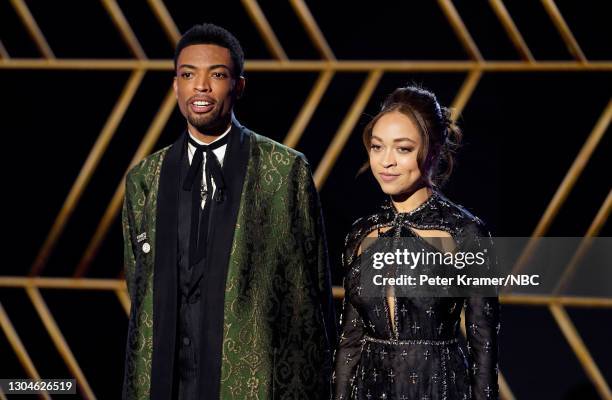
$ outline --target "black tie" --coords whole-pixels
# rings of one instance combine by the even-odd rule
[[[225,184],[220,163],[214,153],[213,150],[227,144],[228,138],[227,134],[224,137],[208,145],[201,145],[196,142],[189,136],[189,141],[195,148],[195,150],[189,170],[183,185],[183,190],[191,190],[192,194],[191,225],[189,250],[190,264],[194,265],[201,261],[206,255],[206,248],[212,193],[212,179],[215,183],[214,200],[218,202],[222,202],[224,198]],[[202,165],[204,152],[206,152],[206,161],[204,171],[206,182],[206,191],[203,190],[202,179]],[[204,209],[201,208],[201,201],[206,199]]]

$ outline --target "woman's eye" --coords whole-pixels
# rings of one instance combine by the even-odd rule
[[[412,151],[414,149],[407,147],[399,147],[398,150],[400,153],[408,153]]]
[[[377,151],[381,149],[381,146],[376,144],[373,144],[370,146],[371,150]]]

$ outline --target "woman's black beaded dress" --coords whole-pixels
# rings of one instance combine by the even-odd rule
[[[428,200],[410,212],[400,214],[389,203],[378,213],[356,221],[346,239],[343,257],[345,298],[343,304],[340,341],[335,355],[334,396],[336,400],[360,399],[367,400],[390,399],[407,400],[468,399],[497,399],[499,305],[497,297],[473,297],[469,298],[447,297],[396,297],[394,303],[394,319],[392,323],[388,299],[384,297],[362,297],[359,276],[358,250],[361,242],[369,233],[378,229],[381,236],[415,237],[415,233],[411,228],[422,230],[441,230],[449,233],[459,250],[477,251],[483,237],[490,237],[482,221],[435,190]],[[463,338],[460,326],[460,314],[465,306],[467,342]]]

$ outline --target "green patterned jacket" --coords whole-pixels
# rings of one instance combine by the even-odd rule
[[[329,270],[323,223],[319,201],[308,163],[302,154],[267,138],[256,134],[239,125],[235,125],[247,143],[244,177],[231,244],[228,248],[228,264],[224,303],[220,390],[222,399],[327,399],[330,392],[331,353],[330,347],[335,341]],[[158,192],[163,163],[174,146],[182,145],[183,139],[174,144],[150,155],[128,172],[122,218],[126,280],[132,304],[129,321],[123,394],[124,399],[167,398],[152,394],[152,375],[154,347],[164,345],[156,340],[156,324],[161,324],[161,316],[156,315],[155,276],[159,267],[159,233]]]

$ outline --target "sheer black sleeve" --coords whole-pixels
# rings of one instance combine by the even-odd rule
[[[498,338],[499,316],[499,302],[497,297],[472,297],[467,300],[466,309],[466,327],[468,344],[470,349],[470,371],[473,399],[477,400],[484,399],[498,399]]]
[[[350,302],[349,295],[345,295],[343,302],[342,313],[340,319],[340,334],[338,346],[334,358],[334,371],[333,375],[334,393],[334,399],[339,400],[348,400],[350,397],[361,355],[363,331],[363,320],[354,307]],[[349,293],[347,285],[348,280],[345,276],[343,285],[345,293]]]
[[[477,400],[484,399],[490,400],[499,398],[498,378],[498,336],[500,325],[500,306],[498,297],[471,297],[466,300],[466,329],[469,353],[471,386],[473,399]],[[486,247],[493,250],[493,242],[490,234],[481,221],[477,220],[475,231],[469,241],[468,247],[473,251],[479,251]],[[496,259],[493,255],[487,262],[492,269],[496,267]]]
[[[345,292],[340,319],[340,333],[338,345],[334,355],[334,371],[332,376],[335,400],[346,400],[350,399],[361,355],[362,347],[362,340],[364,332],[364,326],[362,317],[351,303],[350,291],[349,267],[351,259],[350,254],[354,254],[355,248],[351,243],[350,236],[347,236],[345,243],[345,251],[342,260],[342,268],[345,275],[343,281],[343,287]]]

